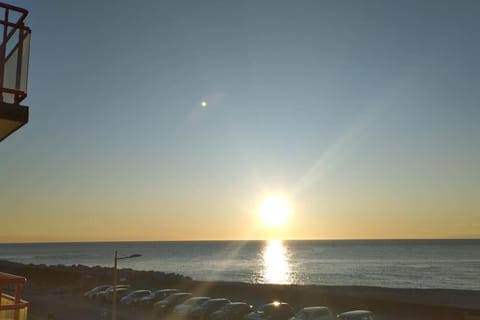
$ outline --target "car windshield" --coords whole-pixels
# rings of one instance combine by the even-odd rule
[[[275,312],[276,309],[279,309],[280,306],[275,306],[272,304],[268,304],[261,307],[261,308],[257,310],[257,313],[264,314],[262,313],[269,314]]]
[[[148,296],[154,298],[164,296],[165,294],[164,292],[160,291],[157,291],[153,292]]]
[[[133,292],[128,296],[135,297],[139,296],[144,295],[149,293],[144,291],[139,291],[137,292]]]
[[[188,305],[197,305],[202,303],[210,299],[208,298],[193,298],[188,300],[183,304]]]
[[[233,306],[229,304],[227,304],[223,306],[217,311],[222,311],[226,312],[231,310],[232,308],[233,310]]]
[[[184,297],[189,296],[189,294],[175,294],[173,295],[172,295],[166,298],[164,301],[168,302],[172,302],[176,300],[180,299]]]
[[[229,300],[224,299],[226,300],[212,300],[205,303],[205,307],[209,308],[213,307],[222,306],[229,302],[227,301]]]
[[[330,313],[328,309],[321,309],[323,310],[319,310],[313,313],[312,317],[319,317],[327,315],[331,314]]]

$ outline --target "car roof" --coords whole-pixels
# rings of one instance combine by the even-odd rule
[[[224,298],[213,298],[208,301],[210,302],[225,301],[229,301],[228,299]]]
[[[192,295],[192,293],[182,292],[178,292],[180,293],[175,293],[170,296],[181,296],[188,295]]]
[[[248,305],[248,303],[244,302],[231,302],[227,305]]]
[[[126,289],[130,288],[130,285],[126,284],[122,284],[120,285],[119,285],[115,287],[113,287],[113,286],[104,290],[105,291],[112,291],[113,293],[113,288],[115,288],[115,290],[122,289]]]
[[[94,288],[92,289],[104,288],[108,288],[113,286],[106,284],[105,285],[101,285],[97,286]]]
[[[155,303],[170,303],[178,301],[178,299],[180,299],[183,297],[187,297],[192,296],[192,293],[183,292],[180,292],[176,293],[169,295],[163,299]]]
[[[313,306],[311,307],[304,307],[304,308],[300,310],[302,311],[313,312],[323,310],[329,310],[329,308],[324,306]]]
[[[155,290],[154,293],[160,293],[173,292],[173,291],[177,292],[179,290],[175,289],[158,289],[160,290]]]
[[[150,290],[142,289],[138,290],[135,290],[130,293],[137,293],[150,292]]]
[[[339,316],[344,317],[351,317],[363,315],[369,315],[374,314],[370,311],[366,310],[352,310],[354,311],[350,311],[339,314]]]
[[[272,306],[275,307],[282,306],[286,306],[284,305],[288,306],[289,304],[285,302],[270,302],[272,303],[268,303],[261,306],[262,307]]]
[[[193,297],[187,300],[187,301],[191,301],[202,300],[210,299],[210,297],[202,296],[198,297]]]
[[[129,285],[118,285],[116,286],[112,286],[107,289],[108,290],[112,290],[112,292],[114,287],[118,289],[119,288],[128,288],[131,286]]]

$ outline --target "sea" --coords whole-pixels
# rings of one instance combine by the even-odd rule
[[[255,241],[191,241],[169,242],[111,242],[0,244],[0,259],[29,264],[64,265],[113,266],[114,252],[118,251],[118,257],[127,257],[133,254],[141,254],[139,257],[118,260],[119,268],[130,268],[138,270],[150,270],[182,274],[197,280],[214,280],[258,283],[318,285],[367,286],[398,288],[432,288],[480,290],[480,240],[323,240],[287,241],[283,240]]]

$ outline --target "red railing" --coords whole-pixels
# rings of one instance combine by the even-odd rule
[[[3,293],[0,297],[0,319],[10,320],[26,320],[28,311],[28,302],[23,300],[16,303],[15,301],[15,297]]]
[[[25,20],[28,14],[28,10],[0,2],[0,19],[3,15],[3,20],[0,20],[1,35],[2,39],[0,46],[0,102],[15,104],[19,104],[27,95],[28,66],[29,58],[29,50],[31,30],[25,24]]]
[[[27,282],[25,277],[0,272],[0,320],[27,320],[28,302],[21,299],[23,285]],[[12,292],[13,295],[9,295],[3,291],[7,290]]]

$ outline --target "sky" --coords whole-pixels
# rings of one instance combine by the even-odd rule
[[[101,241],[264,239],[480,238],[480,1],[379,1],[270,1],[46,1],[11,1],[31,11],[27,22],[32,30],[28,92],[24,105],[30,106],[30,122],[0,144],[0,242]],[[262,223],[257,210],[269,195],[287,200],[290,213],[285,226],[277,227]]]

